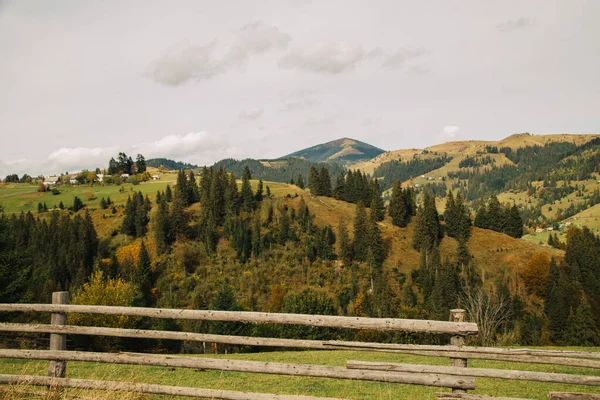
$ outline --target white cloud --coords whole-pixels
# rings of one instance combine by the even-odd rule
[[[172,47],[166,51],[162,57],[152,64],[150,73],[154,80],[167,85],[176,86],[191,80],[201,80],[211,78],[225,71],[224,65],[214,56],[216,42],[215,41],[203,46],[191,46],[187,44],[179,44]]]
[[[133,158],[138,154],[143,154],[147,159],[161,157],[174,159],[199,164],[197,165],[211,164],[223,158],[237,157],[243,154],[242,149],[232,146],[229,142],[207,132],[193,132],[179,135],[175,134],[169,135],[159,140],[125,148],[116,146],[97,148],[61,148],[49,154],[44,160],[22,160],[7,162],[0,159],[0,177],[15,173],[21,175],[25,173],[35,176],[41,174],[46,176],[66,172],[75,172],[85,169],[106,168],[111,157],[116,157],[121,150]]]
[[[296,90],[292,91],[282,91],[280,94],[280,98],[283,105],[283,111],[294,111],[303,109],[313,107],[319,104],[319,101],[316,96],[317,92],[310,90]]]
[[[451,138],[455,137],[459,131],[460,129],[460,127],[459,126],[451,125],[446,125],[445,127],[444,125],[443,132],[444,136]]]
[[[361,46],[345,41],[339,41],[337,42],[317,42],[301,48],[297,48],[291,51],[279,60],[279,66],[282,68],[291,69],[295,68],[313,72],[329,74],[336,74],[355,69],[356,64],[365,59],[365,54]]]
[[[240,113],[239,116],[240,119],[253,120],[255,120],[259,118],[263,115],[264,111],[264,109],[260,108],[257,109],[245,110]]]
[[[252,55],[257,55],[273,50],[286,48],[291,40],[291,35],[280,31],[277,27],[267,25],[261,22],[254,22],[243,27],[235,33],[233,40],[229,46],[219,46],[216,39],[209,43],[202,46],[188,44],[178,44],[168,49],[160,58],[150,65],[149,74],[156,82],[172,86],[176,86],[191,81],[198,81],[212,78],[227,71],[233,67],[244,65]]]
[[[522,17],[515,20],[509,20],[501,23],[496,26],[496,29],[502,32],[511,32],[516,30],[525,28],[531,25],[531,21],[528,18]]]
[[[426,52],[422,49],[404,49],[399,49],[394,53],[386,57],[382,64],[382,68],[395,69],[402,68],[408,61],[424,54]]]

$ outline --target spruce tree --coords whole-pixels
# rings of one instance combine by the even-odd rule
[[[125,205],[124,214],[124,219],[122,225],[121,232],[127,235],[131,236],[135,236],[136,232],[136,207],[132,198],[129,195]]]
[[[333,197],[338,200],[344,200],[345,184],[345,178],[343,173],[341,173],[337,176],[336,183],[333,193]]]
[[[330,176],[329,171],[326,167],[322,167],[319,174],[318,187],[318,195],[323,196],[331,197],[332,195],[331,179]]]
[[[167,251],[168,247],[171,242],[170,233],[171,233],[170,222],[168,212],[168,205],[166,199],[166,197],[162,197],[158,204],[158,208],[156,213],[154,217],[154,234],[156,242],[156,248],[157,256]]]
[[[518,208],[516,204],[512,204],[514,205],[505,213],[506,217],[505,229],[505,233],[515,238],[521,238],[523,235],[523,222]]]
[[[575,346],[597,346],[600,342],[600,338],[596,329],[593,312],[585,294],[582,294],[579,305],[575,311],[571,310],[568,320],[564,339],[568,345]]]
[[[254,203],[255,201],[250,182],[251,176],[249,168],[246,166],[243,171],[242,180],[241,196],[241,201],[242,209],[247,212],[254,210]]]
[[[152,287],[152,281],[151,260],[144,241],[142,241],[136,269],[135,282],[140,289],[141,299],[141,305],[147,307],[152,306],[152,297],[151,293]]]
[[[374,265],[379,271],[382,266],[385,259],[385,249],[383,241],[380,230],[378,224],[378,219],[377,210],[373,203],[376,203],[374,198],[370,211],[369,218],[369,223],[367,232],[368,238],[368,247],[372,253]]]
[[[289,238],[290,232],[290,222],[288,213],[287,208],[283,208],[281,212],[279,223],[279,244],[284,245]]]
[[[353,249],[354,259],[358,261],[366,261],[369,241],[368,230],[369,224],[368,224],[366,211],[363,202],[358,202],[356,207],[353,231],[354,231]]]
[[[261,178],[258,183],[256,192],[255,196],[255,200],[260,203],[263,199],[263,182]]]
[[[370,198],[371,207],[375,210],[377,221],[383,221],[385,214],[385,208],[380,187],[376,179],[372,179],[370,184],[371,188],[371,200]]]
[[[262,253],[261,227],[260,220],[260,213],[257,213],[254,217],[252,233],[252,253],[254,258],[259,258]]]
[[[302,175],[303,174],[299,174],[296,181],[296,187],[297,185],[300,189],[304,189],[305,185],[304,183],[304,179]]]
[[[342,215],[339,220],[338,227],[338,233],[340,245],[340,257],[343,262],[346,266],[350,265],[352,261],[352,246],[348,235],[348,231],[346,225],[345,220]]]
[[[177,177],[174,197],[179,198],[185,208],[190,204],[188,194],[188,190],[187,179],[184,170],[179,170]]]
[[[400,182],[399,181],[395,181],[392,187],[392,194],[390,200],[389,208],[388,212],[391,217],[393,225],[400,227],[406,227],[408,223],[409,216],[408,209],[406,202],[406,198]]]
[[[315,196],[319,195],[320,185],[320,176],[318,171],[315,167],[314,165],[310,167],[308,181],[308,187],[311,193]]]
[[[172,202],[173,198],[172,191],[170,185],[167,185],[166,189],[165,190],[165,198],[167,202]]]

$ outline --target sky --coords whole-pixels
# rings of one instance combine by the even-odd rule
[[[346,136],[389,150],[423,147],[452,140],[497,140],[515,133],[600,133],[600,0],[510,0],[498,1],[464,0],[387,1],[319,0],[201,1],[104,0],[0,0],[0,177],[10,173],[51,174],[105,166],[121,150],[132,156],[163,157],[204,165],[226,158],[274,158],[320,143]]]

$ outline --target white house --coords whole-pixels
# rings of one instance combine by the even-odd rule
[[[122,174],[119,176],[122,178],[128,178],[130,175],[126,173]]]
[[[97,181],[99,182],[103,182],[104,176],[104,174],[98,174],[96,175],[97,177]]]
[[[158,175],[152,175],[151,178],[153,180],[160,180],[160,176]]]
[[[543,233],[544,231],[544,229],[542,228],[538,228],[534,231],[537,233]]]

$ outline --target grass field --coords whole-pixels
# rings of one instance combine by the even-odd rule
[[[49,209],[59,206],[61,200],[66,208],[72,206],[75,196],[79,197],[89,209],[100,208],[100,199],[109,197],[117,205],[124,205],[128,197],[134,192],[141,191],[144,195],[148,194],[153,201],[157,191],[162,191],[170,184],[172,188],[176,181],[176,172],[169,173],[160,173],[162,180],[143,182],[138,185],[129,184],[117,185],[61,185],[57,187],[61,194],[55,195],[50,192],[38,193],[36,184],[12,184],[0,185],[0,203],[6,213],[17,213],[31,211],[37,211],[38,203],[46,203]],[[268,185],[273,196],[283,197],[288,194],[292,195],[305,192],[295,185],[273,182],[264,182],[264,191]],[[259,180],[252,180],[251,184],[255,190]],[[241,188],[241,180],[237,183]]]
[[[68,362],[67,377],[76,378],[130,381],[180,386],[227,389],[233,390],[285,394],[300,394],[318,396],[340,397],[351,399],[435,399],[435,393],[450,390],[424,386],[319,378],[312,378],[215,371],[202,371],[191,369],[99,364],[76,362]],[[449,360],[444,358],[378,353],[343,351],[291,351],[277,352],[206,356],[246,360],[345,366],[347,360],[375,361],[439,365],[449,365]],[[477,389],[472,393],[538,399],[546,399],[549,391],[571,391],[591,393],[600,393],[597,387],[492,379],[476,378]],[[598,375],[598,370],[587,368],[527,364],[478,360],[469,360],[469,367],[524,370],[569,373],[587,375]],[[45,375],[47,371],[47,362],[40,361],[8,360],[0,360],[0,373],[9,374],[22,374]],[[600,351],[600,347],[585,350]],[[66,394],[76,392],[67,389]],[[0,393],[8,387],[0,388]]]

